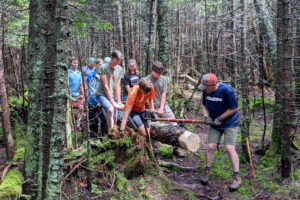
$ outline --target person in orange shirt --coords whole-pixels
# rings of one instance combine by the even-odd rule
[[[148,133],[150,133],[150,125],[149,121],[145,121],[142,116],[145,111],[145,104],[148,102],[151,113],[151,118],[156,120],[156,116],[154,110],[153,98],[155,97],[154,87],[152,81],[148,78],[142,78],[137,85],[131,88],[128,94],[127,100],[125,106],[124,116],[123,116],[120,128],[120,133],[124,132],[125,127],[129,116],[133,119],[133,121],[138,128],[137,129],[142,135],[146,137],[146,129],[144,128],[147,128]],[[144,127],[145,123],[146,127]]]

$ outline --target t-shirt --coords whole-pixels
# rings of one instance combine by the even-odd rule
[[[153,83],[155,92],[154,105],[155,108],[159,108],[160,107],[161,99],[163,93],[167,93],[167,78],[165,76],[161,75],[160,76],[158,79],[156,78],[151,74],[146,77],[150,78]],[[164,103],[167,104],[167,101]]]
[[[223,83],[219,83],[219,87],[216,91],[212,93],[207,93],[204,89],[203,94],[203,105],[208,109],[209,115],[213,120],[222,114],[227,110],[230,109],[234,109],[238,107],[238,104],[237,99],[233,90],[229,85]],[[223,121],[221,126],[213,127],[220,130],[230,128],[237,127],[238,125],[238,112],[235,112],[233,115],[227,118]]]
[[[148,101],[154,98],[155,94],[154,89],[153,89],[146,95],[142,92],[138,85],[137,85],[130,89],[128,96],[125,106],[125,108],[131,108],[133,112],[134,111],[137,112],[141,112],[145,111],[145,105],[147,102]]]
[[[80,96],[80,92],[79,91],[82,79],[82,76],[80,71],[76,70],[75,73],[72,69],[68,69],[69,83],[69,85],[70,93],[72,97],[76,97]]]
[[[95,67],[89,68],[88,66],[84,66],[82,69],[82,72],[85,83],[87,83],[87,78],[89,74],[95,70]]]
[[[123,80],[122,78],[122,82],[124,86],[129,85],[130,87],[131,88],[136,85],[138,84],[138,82],[140,79],[141,78],[140,75],[134,74],[128,74],[127,71],[124,75]],[[127,96],[128,94],[128,92],[126,88],[124,88],[123,92],[123,96]]]
[[[108,86],[111,94],[114,99],[116,97],[115,90],[116,86],[118,82],[123,76],[123,70],[119,65],[115,66],[115,68],[114,69],[110,67],[109,63],[106,63],[102,65],[99,70],[100,75],[106,75],[107,79]],[[98,94],[107,97],[101,80],[101,83],[98,88]]]
[[[98,88],[101,83],[100,79],[100,75],[96,74],[95,69],[95,71],[89,74],[87,79],[88,83],[87,96],[87,101],[89,106],[94,105],[98,105],[99,103],[99,101],[97,99],[97,92]]]

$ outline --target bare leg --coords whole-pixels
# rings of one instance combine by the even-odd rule
[[[205,153],[206,163],[206,167],[211,167],[212,161],[213,163],[214,156],[214,152],[217,146],[217,144],[208,144],[207,146],[206,155]]]
[[[229,157],[230,163],[231,161],[232,167],[234,172],[239,172],[239,158],[234,145],[225,145],[225,148]]]
[[[108,131],[110,134],[110,129],[113,128],[114,124],[114,120],[113,117],[114,111],[113,107],[109,107],[111,108],[107,109],[107,115],[106,119],[107,121]]]

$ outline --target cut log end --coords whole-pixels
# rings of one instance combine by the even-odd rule
[[[200,144],[200,140],[199,136],[195,134],[188,131],[184,131],[184,132],[179,138],[179,143],[181,147],[185,149],[195,153],[199,148]]]

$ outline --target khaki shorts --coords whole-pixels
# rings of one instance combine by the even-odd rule
[[[214,128],[210,127],[209,131],[208,140],[208,144],[216,144],[220,143],[221,138],[224,133],[224,145],[236,145],[236,138],[238,131],[238,127],[230,128],[222,130],[218,130]]]

